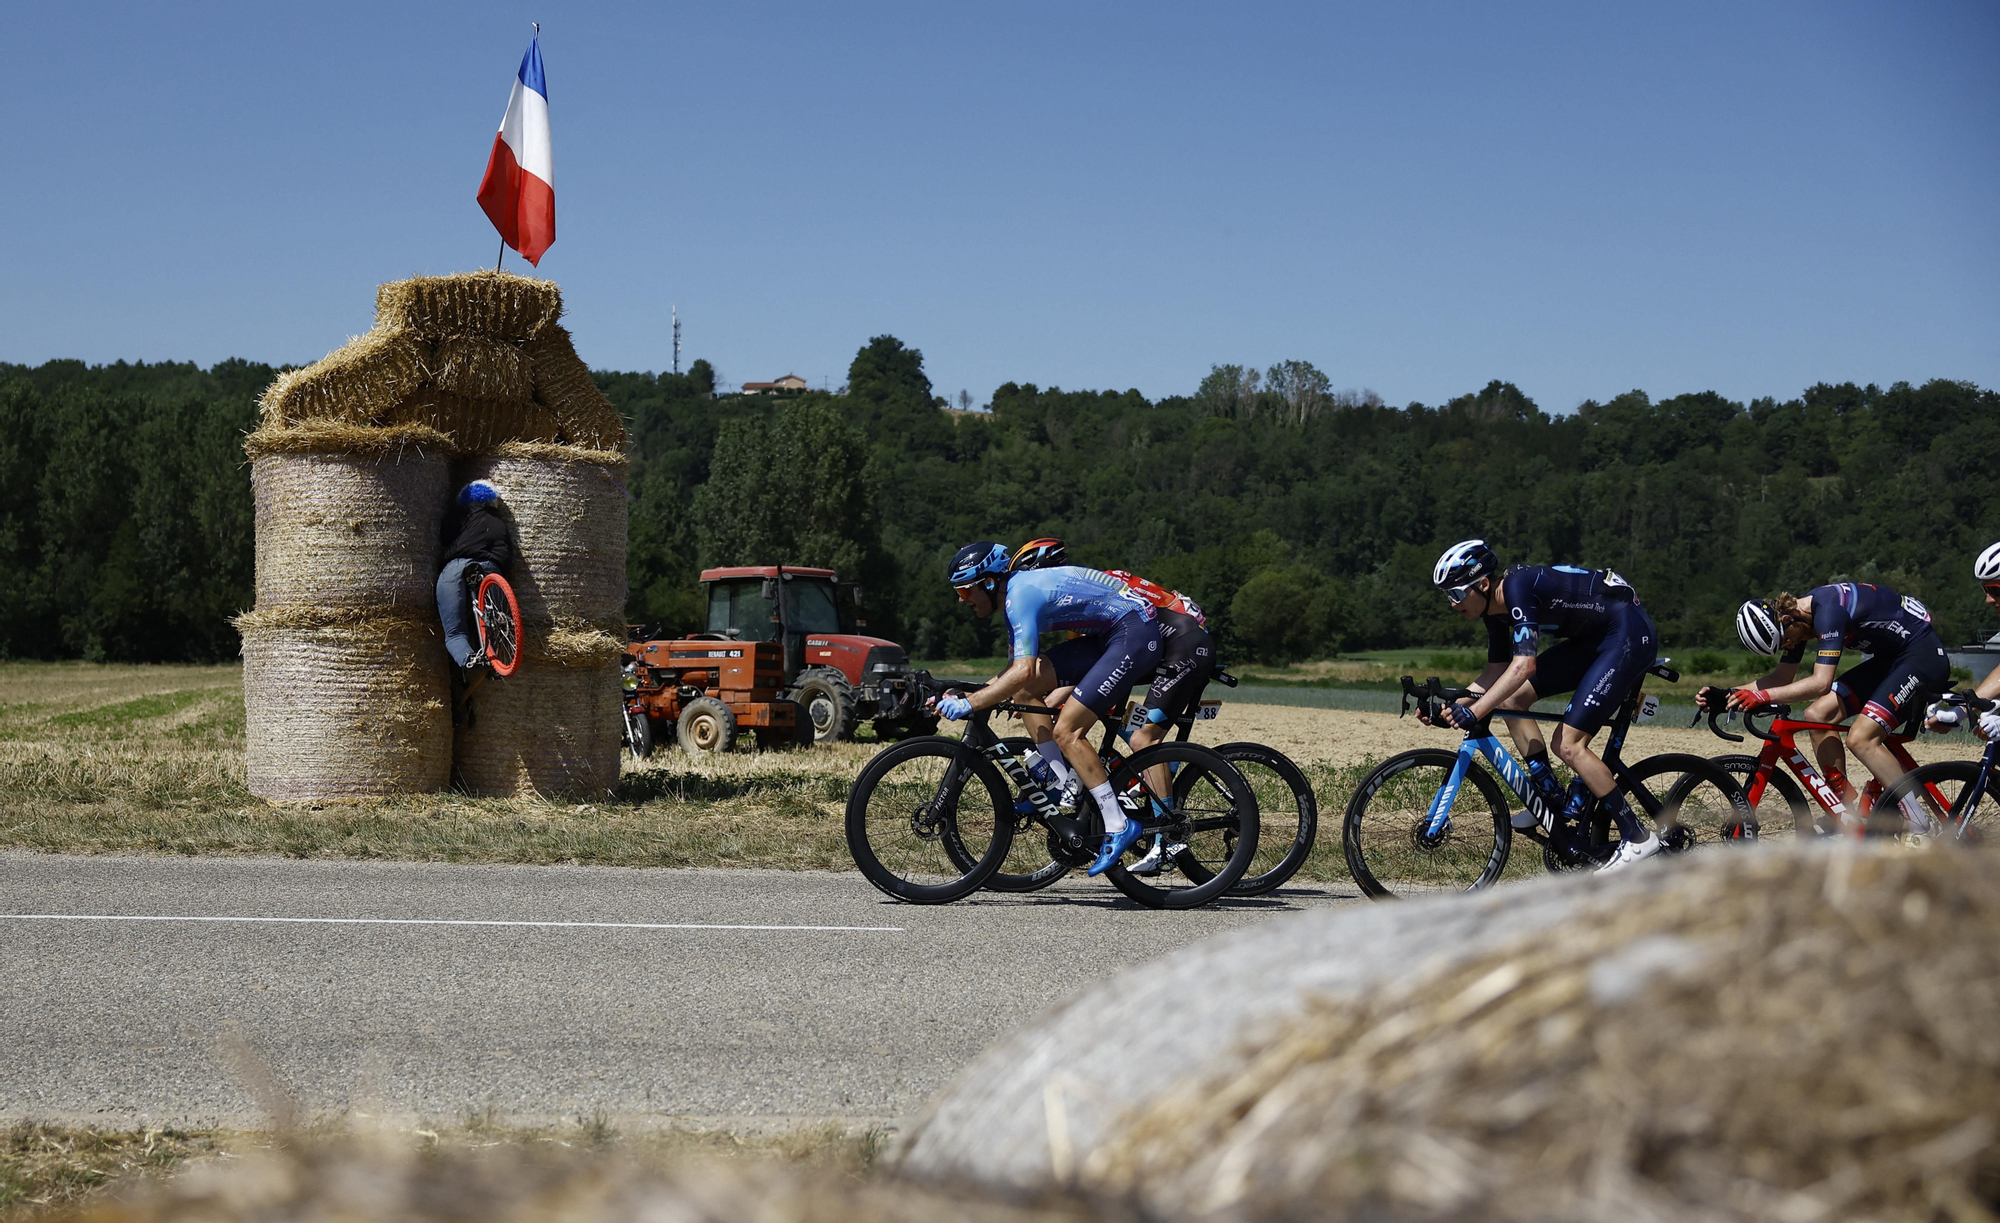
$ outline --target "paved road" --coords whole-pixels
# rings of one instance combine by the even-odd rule
[[[463,866],[397,863],[0,854],[0,1115],[103,1124],[263,1124],[267,1114],[251,1086],[260,1057],[297,1106],[314,1115],[347,1110],[450,1121],[489,1107],[516,1121],[568,1120],[601,1112],[626,1125],[686,1121],[763,1129],[828,1118],[873,1123],[907,1116],[991,1040],[1069,992],[1133,959],[1296,908],[1356,901],[1351,887],[1288,889],[1277,896],[1182,914],[1139,910],[1102,883],[1070,880],[1033,897],[986,896],[945,908],[890,904],[854,873]],[[105,917],[307,918],[311,921],[71,920]]]

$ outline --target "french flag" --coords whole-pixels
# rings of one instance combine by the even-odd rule
[[[546,87],[537,35],[522,60],[477,198],[506,244],[534,265],[555,239],[552,145]]]

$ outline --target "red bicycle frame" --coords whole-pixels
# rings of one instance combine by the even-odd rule
[[[1824,775],[1795,741],[1799,732],[1844,732],[1848,727],[1842,724],[1790,719],[1790,706],[1781,704],[1747,712],[1743,717],[1746,731],[1763,741],[1756,769],[1744,791],[1753,811],[1758,810],[1774,767],[1782,760],[1808,793],[1838,826],[1856,836],[1865,834],[1875,799],[1882,787],[1878,780],[1871,780],[1859,796],[1858,816],[1849,812],[1847,804],[1857,794],[1844,771],[1830,770]],[[1891,733],[1887,737],[1888,747],[1905,773],[1918,766],[1904,746],[1916,737],[1912,734]],[[1939,809],[1949,810],[1949,803],[1934,785],[1926,787]],[[1752,719],[1765,712],[1773,716],[1768,730],[1759,730]]]

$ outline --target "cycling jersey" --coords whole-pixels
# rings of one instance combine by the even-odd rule
[[[1193,617],[1202,627],[1206,626],[1205,614],[1194,601],[1178,591],[1171,591],[1127,571],[1114,569],[1106,571],[1107,575],[1123,582],[1136,593],[1159,609],[1176,612]]]
[[[1587,570],[1572,566],[1524,566],[1511,567],[1500,579],[1508,611],[1483,617],[1488,631],[1488,662],[1505,662],[1512,656],[1537,654],[1541,633],[1564,638],[1597,637],[1613,625],[1617,608],[1640,601],[1630,585],[1613,570]]]
[[[1845,648],[1856,647],[1874,656],[1900,656],[1916,639],[1933,630],[1930,614],[1921,602],[1884,587],[1863,583],[1845,582],[1812,588],[1808,595],[1812,603],[1813,635],[1817,640],[1817,664],[1836,664]],[[1802,660],[1805,648],[1803,643],[1786,651],[1781,661],[1796,663]]]
[[[1157,620],[1149,616],[1129,615],[1116,622],[1106,634],[1077,637],[1057,645],[1048,652],[1047,661],[1056,674],[1059,684],[1074,686],[1073,698],[1103,717],[1124,700],[1139,677],[1155,670],[1162,649]]]
[[[1013,659],[1037,657],[1042,632],[1071,631],[1087,636],[1105,636],[1124,618],[1136,614],[1149,623],[1156,619],[1155,608],[1123,583],[1099,571],[1076,566],[1061,566],[1013,574],[1007,581],[1004,609],[1010,632]]]
[[[1152,677],[1145,703],[1150,708],[1161,710],[1170,721],[1189,714],[1209,680],[1215,664],[1212,638],[1196,616],[1161,607],[1159,614],[1161,655]]]

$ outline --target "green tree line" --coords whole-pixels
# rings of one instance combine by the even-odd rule
[[[716,373],[702,360],[682,375],[600,372],[596,380],[632,425],[631,617],[674,631],[701,627],[697,574],[705,565],[776,562],[831,565],[869,591],[869,631],[900,639],[919,657],[984,655],[996,649],[998,625],[972,621],[944,583],[946,560],[964,541],[1062,535],[1079,563],[1129,568],[1199,599],[1230,656],[1276,661],[1372,647],[1474,643],[1476,629],[1455,618],[1427,582],[1435,555],[1452,540],[1484,535],[1507,560],[1615,566],[1641,591],[1669,650],[1730,642],[1733,606],[1749,594],[1849,577],[1880,581],[1925,599],[1952,643],[1992,631],[1968,566],[1977,549],[2000,538],[2000,394],[1968,384],[1816,385],[1791,400],[1731,401],[1709,391],[1655,401],[1639,390],[1551,415],[1504,381],[1433,407],[1338,392],[1309,362],[1216,366],[1191,394],[1150,401],[1135,391],[1069,391],[1008,382],[981,412],[952,411],[927,380],[920,352],[884,335],[859,350],[841,392],[774,396],[718,395]],[[251,507],[240,440],[272,368],[233,360],[220,365],[0,366],[0,546],[11,572],[0,592],[0,649],[13,656],[153,660],[230,658],[237,648],[225,618],[251,601]]]

